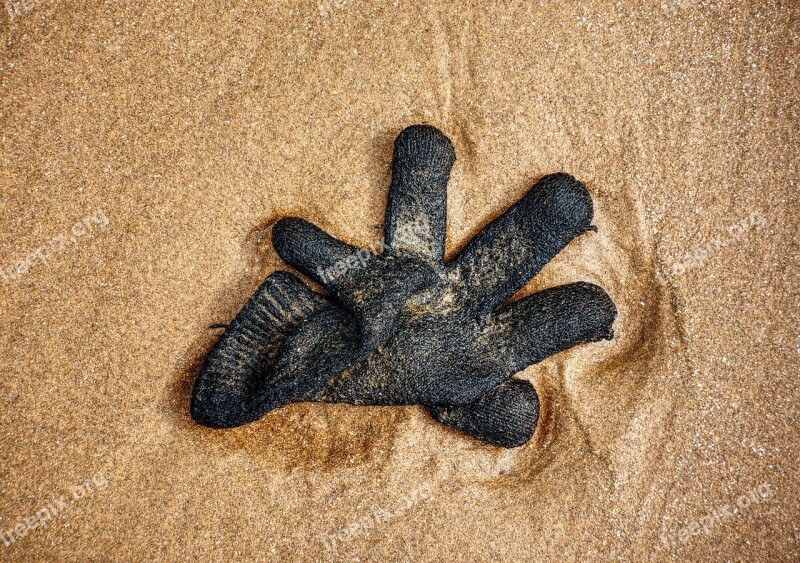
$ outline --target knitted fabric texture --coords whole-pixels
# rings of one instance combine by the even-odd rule
[[[328,296],[317,294],[289,272],[275,272],[266,279],[211,350],[194,385],[191,413],[196,422],[218,429],[245,424],[293,401],[320,401],[367,405],[424,405],[436,420],[482,441],[502,447],[517,447],[527,442],[535,431],[540,404],[533,385],[512,375],[546,358],[579,344],[612,338],[616,306],[601,287],[583,282],[554,287],[509,303],[509,299],[576,237],[594,229],[592,199],[583,184],[565,173],[543,177],[517,202],[475,236],[450,262],[445,262],[446,188],[456,154],[449,139],[435,127],[420,125],[407,128],[396,138],[382,252],[373,252],[344,243],[301,218],[283,218],[273,226],[273,246],[283,260],[327,289]]]

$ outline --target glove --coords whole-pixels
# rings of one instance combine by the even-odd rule
[[[320,401],[367,405],[425,405],[437,420],[485,442],[509,448],[527,443],[535,430],[540,405],[532,384],[511,377],[525,368],[576,344],[612,338],[616,307],[602,288],[583,282],[551,288],[511,303],[503,304],[575,237],[592,229],[592,201],[584,186],[566,173],[545,176],[520,200],[473,238],[449,263],[445,263],[446,187],[456,155],[448,138],[432,126],[415,126],[405,129],[396,140],[383,247],[372,252],[341,242],[303,219],[285,218],[273,225],[273,246],[282,259],[323,286],[330,296],[315,294],[290,273],[277,272],[268,277],[211,351],[193,389],[192,416],[197,422],[214,427],[231,427],[257,419],[273,409],[295,401]]]

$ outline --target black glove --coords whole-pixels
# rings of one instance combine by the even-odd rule
[[[449,264],[444,262],[447,181],[456,155],[448,138],[432,126],[415,126],[405,129],[396,140],[383,252],[375,253],[343,243],[302,219],[281,219],[273,228],[273,246],[284,260],[328,289],[330,298],[316,294],[288,273],[276,272],[268,278],[227,329],[209,355],[194,388],[192,415],[197,422],[214,427],[229,427],[255,420],[270,410],[295,401],[323,401],[367,405],[426,405],[437,420],[489,443],[509,447],[523,445],[534,433],[540,404],[529,382],[510,378],[516,372],[579,343],[611,338],[616,308],[602,288],[583,282],[548,289],[497,309],[575,237],[591,229],[592,201],[584,186],[566,173],[544,177],[520,200],[478,234]]]

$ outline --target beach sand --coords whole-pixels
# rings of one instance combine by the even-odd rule
[[[424,561],[800,560],[798,449],[798,218],[800,3],[669,0],[658,2],[221,2],[117,3],[8,1],[0,19],[0,255],[3,335],[0,339],[1,560],[291,560]],[[448,256],[546,174],[565,170],[585,182],[593,196],[598,231],[574,240],[522,293],[583,279],[603,286],[620,308],[613,341],[577,346],[518,374],[536,384],[543,412],[533,441],[513,451],[486,446],[436,423],[421,409],[295,403],[237,430],[213,431],[192,423],[188,409],[192,379],[220,331],[208,326],[229,322],[264,277],[283,265],[269,243],[271,223],[286,215],[302,216],[354,245],[380,240],[394,138],[406,125],[434,124],[452,138],[458,156],[448,191]]]

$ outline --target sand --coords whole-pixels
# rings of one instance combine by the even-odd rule
[[[0,252],[2,315],[0,399],[2,560],[337,560],[412,561],[797,560],[800,556],[798,453],[798,215],[800,7],[796,2],[695,1],[633,2],[228,2],[113,3],[8,1],[0,17]],[[196,426],[188,416],[189,392],[200,362],[220,332],[207,327],[229,321],[265,275],[283,266],[270,245],[270,226],[279,216],[301,215],[355,245],[380,239],[393,139],[407,124],[435,124],[453,139],[458,157],[448,191],[449,256],[544,174],[564,170],[585,181],[595,200],[597,233],[574,241],[522,293],[583,279],[604,286],[620,308],[614,341],[576,347],[518,374],[537,385],[543,404],[535,440],[514,451],[488,447],[435,423],[419,408],[372,408],[311,404],[291,405],[239,430],[213,431]]]

